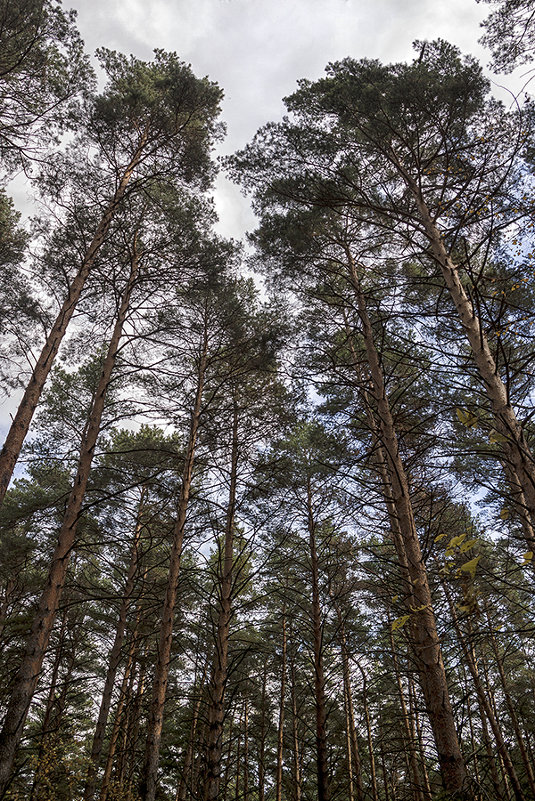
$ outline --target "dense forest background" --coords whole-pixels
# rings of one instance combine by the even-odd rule
[[[416,42],[412,62],[389,64],[351,57],[329,64],[321,80],[299,80],[282,121],[266,124],[243,150],[217,162],[213,149],[223,136],[220,87],[172,54],[158,49],[150,63],[103,48],[98,51],[103,89],[98,86],[72,13],[51,0],[0,0],[0,372],[3,392],[15,409],[0,457],[0,798],[12,801],[454,801],[528,801],[535,798],[535,478],[533,401],[535,385],[534,103],[530,95],[535,9],[529,0],[493,1],[483,38],[498,72],[526,64],[526,91],[507,106],[494,99],[478,61],[442,40]],[[243,244],[218,236],[211,187],[221,168],[251,197],[259,225]],[[34,217],[23,221],[8,193],[10,179],[23,174],[35,197]]]

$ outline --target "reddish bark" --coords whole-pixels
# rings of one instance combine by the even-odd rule
[[[104,409],[106,395],[116,361],[119,344],[129,307],[131,293],[137,277],[139,257],[134,243],[134,251],[131,263],[130,275],[124,292],[104,362],[82,442],[76,477],[69,498],[47,580],[32,627],[21,666],[17,675],[0,736],[0,798],[4,793],[9,782],[17,748],[39,676],[62,593],[70,557],[75,542],[78,525]]]

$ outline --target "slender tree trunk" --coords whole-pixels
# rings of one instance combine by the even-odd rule
[[[347,692],[344,686],[344,709],[346,732],[346,754],[347,762],[348,784],[348,801],[354,801],[355,797],[353,771],[352,747],[351,738],[351,723],[349,713],[349,708]]]
[[[140,739],[141,714],[142,704],[144,699],[146,682],[146,659],[143,659],[139,667],[136,690],[132,707],[131,715],[132,725],[129,731],[129,741],[128,754],[129,758],[128,775],[128,780],[126,801],[132,801],[134,793],[134,779],[139,763],[139,759],[137,745]],[[145,645],[145,657],[148,649]],[[137,794],[135,797],[137,801]]]
[[[208,665],[207,661],[204,666],[198,689],[198,694],[193,707],[193,712],[188,743],[185,754],[182,772],[176,796],[176,801],[185,801],[188,784],[191,786],[191,777],[190,777],[193,760],[197,727],[202,700],[203,690],[207,672]]]
[[[295,796],[295,801],[301,801],[302,793],[302,779],[298,725],[297,697],[296,692],[296,681],[295,660],[293,652],[290,650],[290,660],[291,695],[292,715],[293,758],[293,784]],[[290,631],[290,637],[292,636]]]
[[[237,749],[236,760],[236,777],[235,782],[234,801],[239,801],[240,795],[239,789],[240,787],[240,770],[241,748],[241,738],[242,722],[241,711],[240,713],[238,727]]]
[[[364,668],[357,662],[363,681],[362,696],[366,727],[367,738],[370,766],[370,772],[373,801],[379,801],[379,795],[377,781],[376,765],[373,744],[372,734],[367,692],[367,680]]]
[[[384,750],[382,738],[379,741],[379,752],[384,791],[385,801],[390,801],[390,797],[388,776],[386,768]]]
[[[307,522],[309,537],[309,543],[312,585],[312,610],[314,653],[314,680],[316,715],[316,757],[317,767],[318,801],[330,801],[330,786],[327,753],[325,680],[323,666],[323,631],[319,590],[319,570],[316,546],[316,523],[314,517],[310,481],[307,483]]]
[[[527,781],[532,796],[535,800],[535,778],[531,761],[528,755],[526,746],[513,701],[510,694],[507,680],[502,660],[487,610],[486,614],[489,631],[489,635],[492,646],[506,704],[512,724],[521,758],[525,770]]]
[[[351,785],[354,781],[357,801],[363,801],[364,797],[364,791],[362,783],[362,777],[361,762],[355,722],[348,649],[344,620],[339,605],[333,597],[333,602],[337,616],[339,629],[339,636],[342,659],[344,690],[346,701],[346,714],[348,726],[348,735],[351,747],[350,752],[350,760],[351,762],[350,773]]]
[[[266,700],[267,678],[267,659],[264,658],[261,701],[261,721],[258,766],[258,801],[264,801],[265,797],[265,751],[266,729]]]
[[[37,801],[40,791],[40,787],[44,770],[44,763],[51,726],[51,721],[56,694],[59,671],[63,655],[64,640],[66,631],[67,619],[67,610],[65,609],[62,616],[58,642],[58,646],[52,669],[51,680],[43,721],[38,754],[38,759],[32,788],[30,796],[30,801]]]
[[[230,716],[229,726],[228,743],[226,757],[226,761],[223,782],[223,801],[226,801],[229,789],[229,782],[230,770],[232,759],[233,735],[233,717]],[[239,739],[239,732],[238,734],[238,741]]]
[[[71,552],[75,542],[77,529],[104,410],[106,395],[116,361],[119,344],[129,307],[131,293],[137,278],[139,259],[135,237],[129,278],[123,294],[117,318],[102,367],[101,374],[82,441],[76,477],[68,500],[64,519],[60,530],[45,589],[42,595],[6,714],[0,738],[0,799],[4,795],[9,782],[17,748],[40,673],[62,592]]]
[[[278,734],[277,741],[277,756],[275,786],[275,795],[276,801],[281,801],[282,797],[283,750],[284,738],[285,697],[286,671],[287,640],[286,629],[286,610],[283,608],[282,629],[282,650],[281,673],[279,712]]]
[[[535,553],[535,530],[534,526],[535,514],[529,509],[524,492],[515,470],[506,459],[501,459],[501,461],[513,501],[513,511],[519,519],[521,524],[524,536],[524,540],[529,550]],[[531,563],[533,568],[535,568],[535,558]]]
[[[457,735],[433,608],[431,594],[411,504],[408,478],[399,451],[397,437],[385,387],[381,365],[374,341],[374,336],[356,266],[351,253],[347,248],[346,253],[348,261],[350,279],[355,292],[379,422],[379,434],[387,459],[389,484],[400,536],[393,536],[402,568],[406,568],[410,583],[409,593],[405,600],[410,617],[411,640],[422,686],[423,694],[438,754],[443,783],[447,792],[469,796],[468,778]]]
[[[108,751],[99,797],[100,801],[107,801],[117,745],[123,720],[123,713],[128,695],[128,690],[129,684],[133,675],[138,642],[138,627],[140,619],[140,613],[138,612],[135,629],[132,635],[126,664],[120,689]]]
[[[248,763],[249,757],[249,726],[248,703],[247,697],[244,702],[244,745],[243,768],[243,793],[241,797],[244,801],[248,801],[249,797],[249,767]]]
[[[107,724],[117,670],[120,661],[127,619],[132,593],[134,589],[138,565],[139,545],[142,527],[142,517],[146,488],[142,487],[140,500],[138,507],[136,523],[127,577],[119,614],[114,641],[109,657],[107,673],[93,741],[84,794],[84,801],[91,801],[95,793],[98,768],[101,754],[103,741]]]
[[[11,425],[0,455],[0,505],[4,498],[22,447],[46,381],[68,326],[79,300],[86,281],[90,273],[98,253],[107,236],[110,225],[117,210],[121,203],[133,173],[140,160],[148,132],[143,137],[137,150],[122,175],[112,199],[103,214],[76,275],[70,284],[67,295],[43,347]],[[0,787],[4,780],[0,779]]]
[[[447,585],[443,581],[443,588],[450,608],[450,612],[465,661],[471,675],[477,695],[492,730],[498,751],[503,762],[506,773],[511,783],[516,801],[526,801],[524,794],[508,749],[506,745],[496,716],[481,682],[474,653],[467,643],[460,626],[455,606]]]
[[[207,745],[207,761],[204,794],[204,801],[216,801],[219,793],[224,713],[224,701],[228,670],[228,647],[232,604],[234,554],[234,535],[238,461],[238,404],[234,400],[233,407],[232,442],[229,493],[226,520],[224,550],[222,563],[219,605],[214,663],[210,685],[210,705],[208,715],[209,727]]]
[[[496,429],[506,440],[503,444],[504,455],[514,471],[524,494],[525,503],[531,514],[535,514],[535,461],[525,438],[522,426],[519,422],[510,402],[507,390],[500,376],[479,318],[462,284],[459,273],[459,265],[455,264],[448,254],[439,230],[433,220],[419,187],[398,162],[399,167],[409,188],[415,199],[434,256],[441,269],[444,281],[454,304],[473,355],[474,360],[492,405]],[[532,538],[526,542],[529,550],[535,551],[535,542]]]
[[[405,751],[409,764],[412,777],[414,797],[418,801],[423,801],[422,784],[417,761],[416,752],[416,741],[413,723],[406,703],[404,690],[391,625],[389,625],[389,636],[392,656],[402,715],[403,727],[405,738]]]
[[[416,733],[422,773],[424,781],[424,796],[427,801],[431,801],[432,794],[426,762],[423,739],[422,728],[420,724],[416,692],[410,671],[408,675],[409,693],[409,700],[416,728]]]
[[[161,622],[159,643],[152,692],[152,697],[147,730],[147,736],[143,774],[140,786],[140,794],[143,801],[154,801],[156,792],[157,776],[164,710],[168,679],[173,635],[173,627],[186,518],[190,496],[197,438],[202,409],[202,400],[207,359],[207,333],[205,328],[198,368],[196,392],[191,418],[188,442],[179,500],[177,519],[174,528],[167,587]]]

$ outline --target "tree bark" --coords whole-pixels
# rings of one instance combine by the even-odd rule
[[[500,376],[479,318],[461,282],[459,265],[455,264],[449,255],[440,232],[432,218],[426,203],[417,184],[406,172],[396,159],[398,167],[415,199],[433,255],[441,269],[444,282],[454,304],[473,355],[474,360],[492,406],[496,429],[506,440],[503,444],[504,455],[514,471],[524,494],[526,505],[532,515],[535,515],[535,461],[525,438],[522,426],[518,420],[510,402],[507,390]],[[529,550],[533,550],[533,541],[527,541]]]
[[[220,593],[214,661],[209,691],[210,695],[210,704],[208,715],[207,759],[204,792],[204,801],[217,801],[219,793],[225,694],[228,670],[228,649],[232,604],[234,553],[234,537],[238,460],[238,404],[234,400],[233,407],[232,442],[229,493],[226,518],[223,560],[221,575]]]
[[[258,801],[264,801],[265,797],[265,790],[264,786],[265,780],[265,752],[266,730],[266,701],[267,679],[267,659],[265,656],[263,666],[261,704],[261,720],[258,765]]]
[[[282,629],[282,650],[281,673],[278,731],[277,742],[277,756],[275,786],[275,797],[276,801],[281,801],[282,797],[283,752],[284,736],[285,700],[286,668],[287,641],[286,630],[286,612],[283,608]]]
[[[124,291],[91,409],[81,447],[76,477],[68,500],[64,519],[60,530],[45,589],[42,595],[9,704],[0,738],[0,798],[3,798],[9,782],[17,748],[40,673],[62,592],[71,552],[75,542],[77,528],[102,419],[106,396],[115,364],[123,328],[128,312],[131,293],[137,278],[139,259],[135,237],[128,282]]]
[[[128,612],[137,574],[139,551],[139,544],[142,527],[142,517],[146,488],[142,487],[140,497],[128,571],[117,623],[114,641],[109,657],[106,678],[93,740],[84,793],[84,801],[91,801],[95,793],[97,776],[103,741],[107,724],[117,670],[120,662]]]
[[[182,772],[176,794],[176,801],[185,801],[188,785],[188,777],[190,776],[193,760],[196,733],[202,698],[208,663],[206,662],[204,666],[198,689],[198,694],[193,707],[193,712],[188,743],[185,754]],[[189,779],[189,784],[191,788],[191,779]]]
[[[191,417],[189,434],[179,499],[177,519],[174,528],[167,587],[162,614],[157,660],[153,683],[151,704],[148,723],[143,776],[140,786],[141,801],[154,801],[157,783],[157,776],[164,710],[172,646],[174,617],[187,511],[189,503],[198,431],[202,410],[202,401],[207,360],[207,332],[205,327],[198,367],[196,392]]]
[[[379,795],[377,783],[376,766],[373,744],[370,715],[369,710],[367,688],[367,681],[365,671],[359,662],[357,662],[363,680],[362,697],[365,717],[367,738],[370,766],[370,774],[371,780],[373,801],[379,801]]]
[[[516,712],[513,700],[511,697],[504,667],[487,609],[486,609],[486,614],[489,630],[489,634],[492,646],[506,704],[515,734],[521,758],[525,771],[528,785],[533,798],[535,798],[535,778],[531,761],[527,752],[527,749]]]
[[[418,766],[416,754],[416,740],[414,726],[407,706],[393,635],[391,625],[389,625],[389,634],[390,644],[401,708],[404,734],[405,734],[405,753],[407,757],[412,777],[414,797],[416,801],[423,801],[422,783]]]
[[[496,716],[481,682],[474,653],[467,643],[461,629],[453,600],[445,582],[443,582],[444,591],[449,604],[450,612],[465,661],[471,675],[478,698],[491,728],[499,754],[503,762],[506,774],[510,781],[516,801],[526,801],[524,794],[508,749],[506,745]]]
[[[409,700],[411,711],[415,724],[417,741],[420,759],[421,768],[421,772],[423,776],[424,783],[424,787],[423,791],[426,801],[431,801],[432,794],[426,762],[423,740],[422,728],[419,720],[418,707],[415,686],[409,671],[408,677],[409,691]]]
[[[397,436],[384,382],[380,361],[375,345],[373,332],[354,259],[348,247],[346,251],[351,282],[355,292],[379,422],[379,436],[387,458],[388,481],[400,536],[393,536],[401,566],[406,568],[410,582],[408,596],[405,601],[410,618],[411,641],[421,682],[424,699],[438,754],[444,788],[452,794],[469,797],[469,782],[457,735],[433,608],[431,595],[410,499],[409,481],[399,452]]]
[[[350,746],[349,754],[351,759],[350,770],[350,783],[355,786],[355,793],[357,801],[363,801],[364,797],[364,791],[362,783],[362,775],[361,762],[355,722],[349,658],[344,620],[339,606],[335,599],[333,600],[338,621],[340,646],[341,648],[344,690],[346,701],[346,713]]]
[[[301,801],[302,795],[302,776],[298,724],[297,700],[296,689],[296,681],[295,658],[291,649],[289,661],[290,665],[291,691],[292,719],[293,751],[293,785],[295,796],[295,801]],[[290,639],[292,639],[292,632],[290,628]]]
[[[140,619],[140,612],[138,612],[135,629],[132,636],[128,652],[128,656],[120,689],[108,751],[104,773],[99,797],[100,801],[107,801],[116,750],[123,718],[123,712],[128,694],[129,683],[134,671],[134,663],[136,655],[138,642],[138,627]]]
[[[69,286],[68,292],[36,363],[0,453],[0,504],[2,503],[35,411],[38,404],[46,381],[70,321],[79,301],[83,289],[101,247],[105,241],[113,218],[123,198],[133,173],[140,160],[146,140],[146,133],[142,138],[141,143],[122,175],[115,192],[101,219],[76,275]],[[4,781],[0,778],[0,788]]]
[[[312,610],[314,653],[314,682],[316,717],[316,752],[318,795],[318,801],[330,801],[330,787],[327,752],[325,680],[323,666],[323,632],[319,588],[319,569],[316,545],[316,524],[313,513],[312,496],[310,481],[307,483],[307,517],[312,585]]]
[[[59,671],[63,656],[64,642],[67,624],[67,610],[64,610],[62,617],[58,640],[58,646],[52,669],[51,680],[43,721],[40,740],[37,765],[30,795],[30,801],[38,801],[40,793],[44,769],[43,764],[49,738],[51,726],[51,721],[56,693]]]

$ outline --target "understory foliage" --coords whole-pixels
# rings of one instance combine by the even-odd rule
[[[225,131],[219,117],[222,90],[171,53],[158,50],[150,63],[101,48],[97,53],[107,84],[99,94],[74,18],[53,0],[0,0],[0,268],[0,371],[6,406],[0,467],[0,708],[0,798],[12,801],[446,801],[528,801],[535,798],[535,434],[533,106],[530,99],[509,111],[493,98],[479,63],[443,40],[416,43],[412,62],[392,64],[350,57],[328,65],[324,78],[299,81],[282,121],[268,123],[225,167],[250,196],[259,221],[248,248],[218,235],[211,189],[217,169],[212,150]],[[504,0],[488,18],[484,40],[502,69],[530,61],[534,33],[529,2]],[[8,179],[22,169],[46,209],[27,226],[9,196]]]

